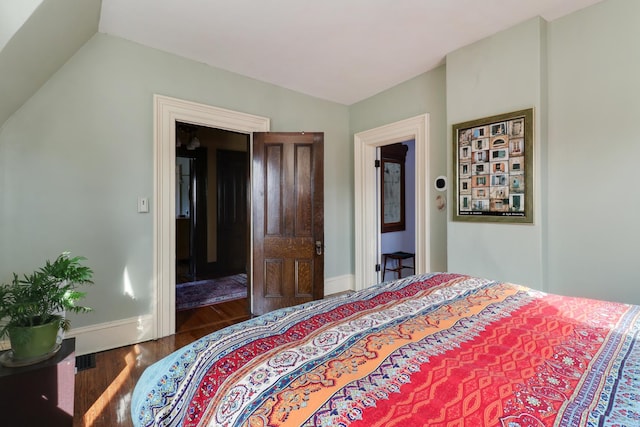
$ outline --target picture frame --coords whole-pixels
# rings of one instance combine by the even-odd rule
[[[405,230],[405,163],[408,146],[400,143],[381,146],[380,176],[381,194],[381,233],[401,231]]]
[[[533,224],[534,201],[533,196],[534,119],[533,108],[511,112],[460,123],[452,125],[453,153],[453,177],[452,181],[453,197],[453,221],[512,223]]]

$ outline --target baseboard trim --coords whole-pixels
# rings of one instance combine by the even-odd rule
[[[154,323],[151,315],[145,315],[137,317],[125,319],[77,328],[73,328],[65,334],[65,338],[76,337],[76,346],[75,350],[76,356],[112,349],[154,339],[153,332],[153,327]],[[10,350],[10,343],[8,339],[0,341],[0,351],[6,350]]]
[[[67,337],[76,337],[76,356],[106,350],[156,339],[153,333],[153,327],[155,323],[151,314],[142,316],[78,328],[74,328],[67,333]],[[324,288],[326,296],[355,290],[355,282],[353,273],[325,279]]]
[[[339,276],[330,278],[325,280],[324,287],[324,295],[326,296],[355,290],[355,277],[352,273],[347,275]]]
[[[66,333],[66,337],[76,337],[76,356],[88,354],[134,344],[155,339],[154,332],[155,321],[150,313],[136,317],[75,328]],[[354,275],[349,274],[325,279],[324,288],[325,297],[355,290],[355,282]],[[0,341],[0,350],[8,350],[10,346],[8,340]]]
[[[154,323],[151,314],[131,318],[71,329],[66,335],[66,337],[76,337],[76,356],[80,355],[112,349],[154,339],[153,332]]]
[[[65,336],[76,338],[76,355],[82,355],[111,349],[155,339],[153,332],[153,327],[155,323],[151,314],[141,316],[71,329]],[[326,296],[355,290],[355,284],[354,275],[348,274],[331,278],[325,280],[324,289]]]

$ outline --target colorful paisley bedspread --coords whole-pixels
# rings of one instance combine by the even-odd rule
[[[640,307],[608,302],[550,295],[521,286],[454,274],[421,275],[378,285],[348,296],[332,298],[274,312],[212,334],[176,352],[147,369],[137,384],[132,403],[132,417],[136,425],[233,426],[349,426],[353,427],[390,426],[488,426],[523,427],[554,426],[640,426],[640,352],[637,341]]]

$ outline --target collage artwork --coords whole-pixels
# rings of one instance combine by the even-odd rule
[[[512,119],[459,130],[458,137],[458,215],[463,216],[467,215],[517,217],[525,216],[525,134],[524,117],[517,117]]]

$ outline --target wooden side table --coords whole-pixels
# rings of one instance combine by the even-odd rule
[[[387,253],[383,254],[383,273],[382,280],[385,281],[386,270],[398,273],[397,274],[397,278],[402,278],[402,269],[410,269],[415,271],[415,254],[399,251],[392,253]],[[395,260],[395,266],[387,269],[387,263],[388,259]],[[403,265],[403,260],[407,259],[412,259],[412,265]]]
[[[0,366],[0,424],[10,426],[73,426],[75,375],[75,337],[64,340],[58,353],[50,359],[33,365],[11,368]]]

